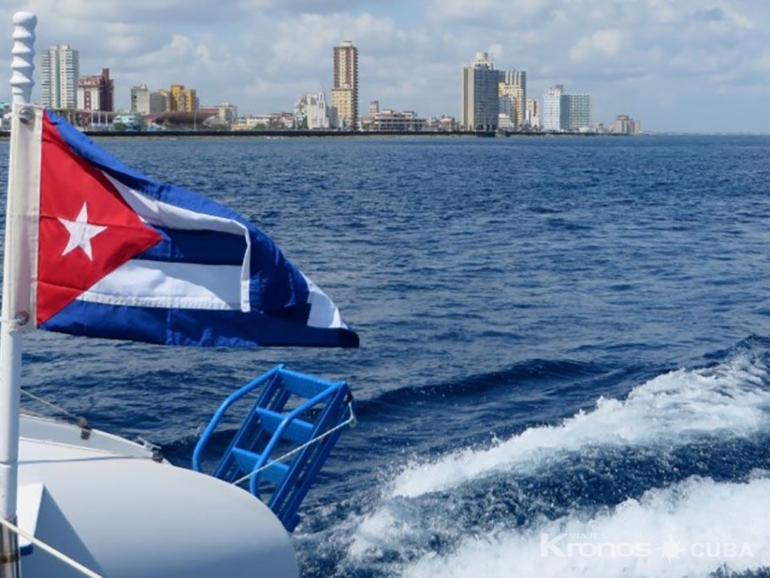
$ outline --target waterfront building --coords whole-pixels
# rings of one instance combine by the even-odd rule
[[[143,84],[132,87],[130,90],[130,112],[141,112],[144,114],[149,114],[149,111],[143,110],[145,106],[149,107],[149,90],[146,84]]]
[[[637,134],[641,133],[641,125],[640,121],[636,120],[625,114],[619,114],[617,117],[610,130],[610,132],[617,134]]]
[[[41,102],[44,106],[56,109],[75,109],[77,105],[77,81],[79,77],[79,53],[68,44],[53,45],[50,49],[41,52],[40,59]]]
[[[113,126],[117,129],[121,130],[138,131],[142,130],[144,128],[145,124],[143,115],[137,112],[121,112],[123,113],[116,114],[113,119]]]
[[[159,91],[157,92],[151,92],[147,98],[147,104],[144,108],[148,111],[144,114],[159,114],[168,110],[168,99],[164,93]],[[141,108],[138,112],[144,112]]]
[[[514,110],[505,116],[509,117],[505,120],[510,124],[510,130],[522,130],[526,124],[526,71],[511,70],[507,71],[499,71],[500,76],[499,85],[499,94],[501,99],[507,99]],[[508,106],[507,102],[504,106]]]
[[[153,115],[168,111],[167,98],[163,92],[151,92],[145,83],[131,88],[131,103],[130,110],[133,112],[138,112],[145,115]]]
[[[461,125],[463,130],[472,131],[494,131],[498,129],[499,115],[499,71],[495,70],[493,63],[486,52],[478,52],[469,66],[463,69],[462,93],[462,106]]]
[[[423,130],[434,132],[457,132],[459,129],[459,124],[455,118],[447,115],[444,115],[440,117],[431,117],[426,119]]]
[[[199,104],[196,89],[191,88],[187,88],[183,85],[179,84],[173,84],[167,92],[163,91],[167,99],[167,110],[174,112],[193,112],[199,108]]]
[[[561,110],[561,104],[564,91],[563,85],[558,84],[546,89],[544,93],[543,106],[543,129],[546,131],[558,131],[562,130],[561,121],[562,117]]]
[[[236,106],[229,103],[224,103],[217,105],[204,105],[200,106],[191,114],[182,113],[183,117],[187,116],[186,121],[192,116],[192,126],[194,131],[200,128],[210,130],[230,129],[233,124],[237,122],[238,115]]]
[[[333,74],[332,105],[336,110],[338,128],[357,130],[359,122],[359,89],[358,50],[349,40],[345,40],[341,46],[333,47]]]
[[[527,99],[526,104],[526,121],[529,126],[534,129],[539,129],[541,125],[540,114],[539,101],[536,99]]]
[[[210,107],[216,109],[218,119],[223,122],[230,124],[236,121],[238,117],[238,110],[237,106],[228,102],[224,103]]]
[[[150,92],[148,97],[147,114],[158,114],[168,110],[168,100],[165,94],[158,92]]]
[[[324,92],[322,90],[317,93],[308,93],[301,95],[295,106],[295,126],[298,128],[312,130],[321,130],[330,128],[330,121],[329,110]]]
[[[426,119],[418,116],[416,112],[412,111],[406,111],[398,112],[388,109],[371,114],[371,130],[379,132],[422,132],[426,123]]]
[[[584,131],[591,129],[591,119],[592,109],[591,96],[587,94],[563,94],[561,102],[561,129],[568,131]]]
[[[543,105],[543,129],[547,131],[586,131],[591,130],[592,102],[590,94],[569,94],[565,92],[563,85],[558,84],[545,90]]]
[[[237,124],[233,126],[233,130],[282,130],[294,128],[295,119],[294,114],[289,112],[278,112],[276,113],[271,113],[255,115],[249,115],[239,118]]]
[[[515,98],[508,94],[503,94],[501,93],[499,97],[499,103],[498,126],[500,130],[508,131],[512,131],[516,129]]]
[[[114,110],[114,82],[110,77],[108,68],[104,68],[100,75],[87,76],[78,78],[77,97],[77,110],[92,111],[110,112]]]

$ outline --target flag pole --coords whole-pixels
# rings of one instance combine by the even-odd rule
[[[14,130],[11,137],[8,183],[3,274],[2,313],[0,335],[0,517],[16,524],[17,504],[19,429],[22,329],[29,321],[28,305],[24,298],[29,288],[19,291],[18,269],[25,266],[14,261],[21,256],[12,254],[20,245],[19,236],[21,229],[12,217],[15,211],[13,196],[19,194],[17,180],[23,181],[23,176],[14,174],[14,158],[20,154],[13,149],[20,130]],[[13,115],[19,117],[31,111],[24,111],[21,105],[30,104],[33,83],[35,26],[38,18],[30,12],[17,12],[14,16],[12,75]],[[20,574],[18,536],[4,525],[0,529],[0,578],[18,578]]]

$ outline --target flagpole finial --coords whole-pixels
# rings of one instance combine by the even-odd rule
[[[31,94],[34,83],[33,75],[34,71],[34,55],[35,29],[37,22],[37,16],[30,12],[16,12],[13,17],[14,28],[13,35],[12,62],[11,67],[12,71],[11,84],[14,104],[28,104],[31,100]]]

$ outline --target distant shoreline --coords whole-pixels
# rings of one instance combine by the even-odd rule
[[[338,131],[296,130],[289,129],[285,130],[260,130],[252,131],[204,130],[132,131],[115,132],[111,131],[83,131],[86,135],[92,138],[198,138],[209,137],[226,138],[230,137],[241,138],[296,138],[300,137],[321,138],[327,137],[340,138],[351,137],[356,138],[367,137],[440,137],[471,138],[475,137],[486,138],[526,137],[575,136],[585,137],[604,136],[632,136],[623,134],[607,133],[561,132],[557,133],[545,132],[506,132],[502,133],[486,132],[456,132],[438,131],[434,132],[426,131],[417,132],[401,131]],[[10,132],[0,133],[0,140],[8,140]]]

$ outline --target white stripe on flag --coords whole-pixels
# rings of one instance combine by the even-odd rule
[[[246,246],[239,278],[240,293],[238,302],[239,308],[246,312],[251,310],[249,293],[250,289],[250,281],[251,241],[247,226],[237,221],[204,213],[200,213],[150,198],[135,190],[130,188],[107,174],[103,173],[111,182],[129,206],[147,223],[172,229],[187,230],[206,230],[222,232],[243,236],[245,240]]]
[[[84,301],[112,305],[140,307],[195,309],[216,310],[241,310],[240,281],[241,267],[237,266],[209,265],[133,260],[128,262],[102,279],[77,299]]]
[[[319,287],[303,274],[309,288],[309,292],[308,301],[311,307],[307,323],[309,327],[330,328],[340,328],[345,326],[342,321],[341,315],[337,307],[332,301]]]

